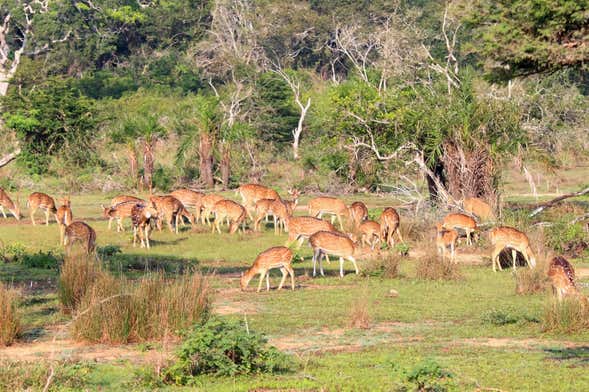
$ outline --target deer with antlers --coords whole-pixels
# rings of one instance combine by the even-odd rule
[[[84,222],[76,221],[68,225],[65,229],[63,243],[68,254],[70,254],[72,245],[76,242],[80,242],[85,249],[87,254],[90,254],[94,252],[96,245],[96,233],[94,229]]]
[[[517,258],[516,252],[520,252],[528,264],[529,268],[534,268],[536,265],[535,257],[528,238],[526,234],[514,228],[504,226],[493,228],[489,233],[489,237],[493,248],[491,257],[493,270],[496,272],[496,268],[502,270],[499,257],[501,252],[506,248],[512,249],[513,268],[515,271]]]
[[[38,192],[34,192],[28,197],[27,204],[28,209],[29,207],[31,220],[33,225],[36,225],[34,215],[39,208],[45,211],[46,221],[46,225],[49,225],[49,217],[51,213],[55,216],[57,211],[54,199],[48,195],[44,193]]]
[[[466,234],[467,240],[467,245],[472,245],[472,235],[478,230],[476,222],[473,218],[467,215],[459,213],[452,213],[443,218],[442,225],[443,229],[459,229],[463,230]]]
[[[154,220],[157,220],[158,216],[158,210],[153,205],[137,204],[132,207],[131,214],[131,218],[133,230],[133,247],[135,247],[137,239],[139,238],[141,248],[150,248],[150,234],[152,230],[152,224]]]
[[[241,227],[242,231],[244,231],[243,224],[245,223],[246,215],[246,209],[241,205],[231,200],[222,200],[217,202],[214,207],[215,219],[212,230],[213,234],[217,228],[218,233],[221,233],[220,225],[226,218],[229,223],[229,234],[233,234]]]
[[[381,238],[390,248],[394,248],[394,233],[396,233],[400,241],[403,241],[401,234],[399,230],[400,222],[400,217],[397,211],[392,207],[388,207],[383,210],[380,219],[380,224]]]
[[[447,249],[450,248],[450,260],[455,263],[455,253],[456,243],[459,236],[457,231],[454,229],[448,229],[444,228],[442,222],[438,222],[436,225],[436,247],[438,252],[444,260]]]
[[[294,271],[292,267],[293,252],[289,248],[281,246],[270,248],[260,253],[255,260],[251,268],[242,274],[240,282],[241,290],[245,290],[251,280],[255,275],[259,274],[260,278],[257,290],[259,292],[261,288],[264,277],[266,277],[267,292],[270,288],[269,281],[269,270],[275,268],[280,268],[282,274],[282,278],[277,290],[281,290],[288,275],[290,275],[291,281],[291,287],[293,291],[295,288],[294,275]]]
[[[7,216],[4,209],[6,208],[16,219],[16,220],[20,220],[21,216],[20,215],[20,209],[17,203],[14,203],[7,193],[0,187],[0,211],[5,219]]]
[[[71,224],[73,220],[73,216],[71,208],[71,202],[69,197],[65,197],[61,200],[62,204],[57,210],[56,215],[56,219],[59,226],[60,236],[60,243],[63,243],[64,240],[65,228]]]
[[[348,216],[348,209],[345,203],[340,199],[333,197],[316,197],[318,198],[311,199],[308,203],[308,212],[310,216],[313,216],[318,218],[322,218],[323,214],[331,215],[333,225],[335,218],[339,222],[340,230],[343,230],[342,216]]]

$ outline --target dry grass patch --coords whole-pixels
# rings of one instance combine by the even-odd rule
[[[21,328],[20,316],[18,308],[18,302],[21,294],[16,290],[8,287],[2,283],[0,283],[0,346],[6,346],[12,344],[20,332]]]
[[[58,297],[62,307],[62,311],[69,313],[77,309],[82,298],[95,281],[104,274],[100,265],[95,259],[93,255],[89,255],[81,253],[66,256],[61,267],[58,286]]]
[[[458,280],[463,278],[458,264],[452,263],[448,257],[444,259],[438,255],[436,251],[433,247],[430,247],[425,250],[425,255],[421,257],[417,260],[415,273],[417,279],[428,280]]]
[[[402,257],[396,252],[387,252],[380,257],[370,260],[362,271],[362,274],[366,276],[376,276],[391,279],[396,278],[400,276],[399,270],[400,264]]]
[[[348,326],[352,328],[367,329],[370,327],[371,318],[369,312],[370,303],[367,287],[362,292],[353,302],[350,309],[350,314],[349,319]]]
[[[548,302],[545,311],[542,323],[543,330],[545,331],[569,334],[589,329],[589,304],[586,298],[582,297],[568,297],[559,302],[556,298],[552,297]]]

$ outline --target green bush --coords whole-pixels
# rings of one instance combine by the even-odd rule
[[[26,247],[21,243],[17,242],[13,242],[5,245],[0,248],[0,258],[4,260],[4,262],[21,262],[26,254]]]
[[[421,392],[440,392],[449,390],[450,385],[450,381],[453,377],[453,374],[442,368],[434,359],[426,359],[415,366],[406,374],[406,382],[415,387],[415,390]]]
[[[577,249],[585,249],[587,246],[587,235],[581,223],[570,224],[570,219],[563,219],[546,228],[546,241],[547,245],[559,253],[574,251]]]
[[[265,373],[273,373],[288,370],[287,357],[272,346],[268,347],[266,338],[262,335],[248,331],[242,322],[227,321],[216,318],[212,318],[205,322],[194,326],[186,335],[183,343],[178,353],[178,360],[171,366],[164,371],[164,380],[168,383],[184,385],[192,383],[195,376],[210,374],[218,376],[234,376],[240,374]]]
[[[105,246],[97,248],[97,253],[100,258],[109,258],[122,253],[122,250],[120,246],[116,245],[105,245]]]
[[[46,361],[26,362],[16,362],[0,361],[0,391],[42,391],[47,384],[46,391],[83,390],[87,382],[88,375],[92,370],[94,365],[86,363],[60,362],[54,363],[50,366]],[[51,373],[53,367],[53,374],[51,382],[47,385],[48,377]]]
[[[163,192],[168,192],[174,184],[174,177],[171,169],[158,164],[154,171],[153,176],[153,183],[154,187]]]
[[[50,269],[57,269],[59,265],[60,261],[51,251],[47,252],[40,251],[33,254],[25,254],[22,258],[22,264],[29,268]]]
[[[502,326],[512,324],[530,322],[536,323],[540,321],[539,319],[533,316],[528,315],[524,314],[519,314],[515,313],[512,309],[504,310],[492,309],[482,315],[481,319],[483,323],[491,324],[497,326]]]

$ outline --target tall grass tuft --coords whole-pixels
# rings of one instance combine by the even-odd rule
[[[83,296],[96,280],[104,274],[99,263],[95,261],[94,256],[85,254],[80,252],[65,257],[64,261],[61,268],[58,286],[58,296],[62,309],[63,313],[69,313],[77,309]]]
[[[12,344],[18,335],[21,329],[20,316],[18,309],[19,293],[17,290],[9,288],[2,283],[0,283],[0,346],[6,346]]]
[[[371,319],[369,314],[370,302],[368,291],[368,287],[365,287],[360,294],[354,301],[351,306],[350,310],[348,326],[352,328],[367,329],[369,328]]]
[[[208,280],[200,274],[184,275],[174,279],[166,279],[162,273],[157,273],[135,282],[105,274],[98,279],[82,298],[79,309],[72,323],[72,335],[81,340],[114,344],[163,338],[207,318],[210,310],[211,292]]]
[[[399,268],[400,270],[400,262],[403,257],[396,252],[386,252],[383,256],[369,261],[366,266],[361,272],[364,276],[373,276],[386,278],[393,279],[400,276]]]
[[[526,267],[518,268],[514,274],[516,285],[516,294],[523,295],[534,294],[544,292],[548,287],[548,279],[545,271],[543,267],[538,265],[534,268],[530,269]]]
[[[448,257],[444,259],[436,253],[435,248],[429,247],[426,251],[425,255],[417,260],[416,265],[416,278],[424,280],[458,280],[462,278],[458,264],[452,263]]]
[[[580,296],[576,297],[565,297],[560,303],[554,296],[550,299],[546,307],[542,322],[542,326],[544,331],[568,334],[589,329],[589,305],[586,298]]]

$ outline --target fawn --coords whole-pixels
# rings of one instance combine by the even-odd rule
[[[0,211],[4,218],[8,218],[3,208],[6,208],[18,221],[21,218],[20,213],[20,209],[18,204],[14,203],[7,193],[0,187]]]
[[[240,225],[243,232],[244,231],[243,226],[246,216],[246,209],[241,205],[231,200],[221,200],[215,204],[214,209],[215,215],[215,219],[212,230],[213,234],[216,228],[219,234],[221,233],[220,226],[224,219],[227,219],[229,223],[229,234],[235,233],[239,229]]]
[[[400,219],[399,215],[395,209],[391,207],[386,207],[383,211],[380,218],[380,222],[381,238],[390,248],[394,248],[394,239],[393,234],[396,233],[401,241],[403,241],[401,234],[399,230],[400,223]]]
[[[472,245],[472,241],[471,237],[477,230],[477,225],[475,220],[471,217],[467,215],[459,213],[451,213],[446,216],[443,220],[442,225],[444,229],[460,229],[465,231],[467,239],[467,245]]]
[[[500,270],[502,270],[499,257],[504,248],[512,248],[513,269],[515,270],[516,266],[516,251],[519,251],[523,256],[530,268],[536,267],[536,262],[534,254],[530,246],[529,240],[526,234],[514,228],[504,226],[492,229],[489,234],[490,241],[493,246],[492,257],[491,255],[493,271],[496,271],[496,266]]]
[[[64,240],[65,228],[71,224],[73,220],[73,216],[71,208],[71,202],[69,197],[65,197],[61,200],[63,204],[57,209],[56,214],[56,219],[59,226],[60,236],[60,243],[63,243]]]
[[[448,246],[451,252],[450,256],[450,260],[455,263],[455,253],[456,243],[459,236],[457,231],[454,229],[445,229],[442,223],[438,222],[436,225],[436,247],[438,252],[444,260]]]

